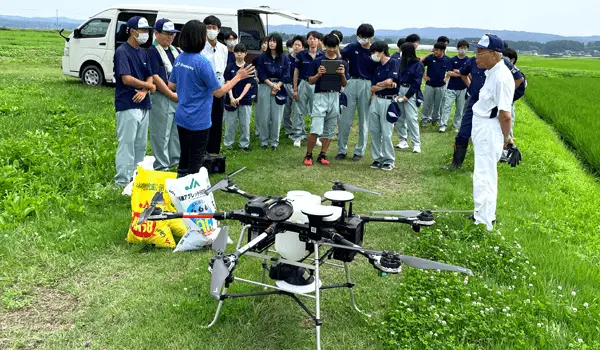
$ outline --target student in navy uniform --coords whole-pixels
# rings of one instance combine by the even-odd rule
[[[445,44],[447,47],[450,43],[450,41],[448,37],[446,36],[440,36],[439,38],[438,36],[437,42],[441,42]]]
[[[180,151],[177,130],[174,120],[178,100],[176,94],[168,88],[168,78],[171,73],[175,59],[179,56],[179,51],[172,44],[174,37],[179,31],[175,29],[173,22],[162,17],[155,24],[155,43],[147,50],[150,66],[153,73],[153,81],[157,91],[152,97],[152,108],[149,115],[150,139],[152,153],[155,158],[154,169],[164,171],[178,164]]]
[[[292,121],[292,110],[294,109],[293,104],[293,83],[289,83],[284,85],[288,96],[287,101],[284,108],[283,120],[283,124],[286,136],[292,138],[294,133]],[[304,37],[300,36],[295,36],[295,37],[287,41],[286,46],[290,60],[290,73],[292,77],[295,69],[295,65],[296,55],[300,52],[305,49],[306,43]]]
[[[197,20],[191,20],[186,23],[182,29],[179,42],[183,51],[177,58],[169,79],[169,88],[178,92],[179,101],[175,117],[175,122],[178,128],[178,134],[180,139],[181,153],[179,165],[177,172],[179,177],[197,173],[203,164],[204,159],[209,141],[209,135],[211,127],[213,97],[221,98],[240,81],[254,75],[254,68],[250,66],[238,70],[236,75],[228,82],[222,86],[217,78],[209,60],[201,53],[207,41],[207,32],[206,25]]]
[[[349,62],[349,72],[351,79],[344,90],[344,92],[347,97],[347,107],[343,110],[339,121],[338,130],[338,152],[336,159],[340,160],[346,158],[349,134],[353,123],[356,109],[358,112],[358,125],[359,129],[358,142],[354,150],[352,161],[359,161],[364,155],[367,143],[368,135],[368,116],[371,80],[374,72],[378,64],[371,60],[370,42],[374,35],[375,31],[371,24],[361,24],[357,30],[357,42],[349,44],[342,49],[341,54],[342,58]]]
[[[408,131],[413,147],[413,153],[421,153],[420,134],[418,119],[418,109],[423,99],[421,91],[421,85],[424,73],[424,68],[420,60],[416,55],[416,48],[415,43],[408,41],[401,46],[402,58],[400,62],[398,101],[401,115],[397,123],[403,123],[407,125]],[[400,142],[403,148],[408,148],[407,139],[400,138]]]
[[[339,81],[342,89],[346,85],[349,78],[348,69],[348,63],[338,56],[339,39],[334,34],[328,34],[323,39],[325,50],[325,54],[314,59],[310,64],[308,70],[309,78],[308,83],[314,86],[313,109],[311,115],[311,121],[310,134],[307,141],[307,152],[304,159],[304,164],[310,167],[313,163],[313,159],[312,152],[316,144],[317,138],[320,137],[322,142],[321,151],[317,159],[320,164],[327,165],[331,165],[326,155],[329,146],[334,134],[335,126],[339,118],[339,102],[340,90],[327,90],[322,85],[322,78],[326,71],[325,66],[321,63],[325,60],[337,60],[340,64],[336,72],[339,76]],[[328,79],[332,79],[331,75]]]
[[[515,112],[514,103],[518,100],[524,95],[527,84],[526,78],[524,74],[519,69],[516,65],[516,63],[518,60],[518,55],[516,51],[510,48],[504,49],[503,56],[504,58],[509,60],[512,65],[511,72],[513,74],[513,78],[517,78],[515,81],[515,92],[513,101],[512,112],[511,130],[510,134],[512,138],[514,130],[514,125],[516,118]],[[522,75],[522,77],[519,76]]]
[[[447,70],[451,65],[450,59],[444,53],[447,46],[443,43],[439,42],[434,45],[433,53],[427,56],[422,59],[423,64],[427,69],[424,79],[426,83],[424,94],[424,103],[422,113],[422,125],[425,126],[429,123],[436,125],[440,121],[441,107],[445,93],[446,87],[446,74]]]
[[[253,77],[249,77],[238,82],[225,96],[225,111],[224,115],[225,129],[224,146],[232,150],[238,125],[240,126],[240,134],[239,145],[242,150],[249,151],[250,135],[250,120],[252,113],[252,103],[249,91],[253,84]],[[249,65],[245,62],[247,51],[245,45],[240,43],[234,47],[234,53],[236,57],[236,61],[228,65],[224,75],[225,81],[229,83],[236,75],[238,70]]]
[[[114,75],[116,79],[115,92],[116,126],[118,143],[115,162],[116,170],[114,181],[117,186],[124,187],[132,180],[137,163],[142,161],[146,153],[149,118],[149,111],[151,107],[151,99],[147,92],[154,93],[156,88],[153,82],[152,73],[147,54],[140,46],[149,40],[149,32],[152,28],[144,17],[135,16],[127,21],[128,40],[117,49],[114,56]]]
[[[372,94],[369,112],[369,130],[371,138],[371,153],[374,160],[370,167],[375,169],[379,168],[383,170],[392,170],[395,166],[395,153],[392,138],[394,125],[387,121],[387,114],[390,104],[398,97],[399,87],[399,75],[400,61],[396,59],[390,59],[388,46],[384,41],[379,41],[371,44],[372,60],[380,63],[373,76],[370,89]]]
[[[228,52],[226,46],[217,40],[221,27],[221,22],[219,18],[212,15],[205,18],[203,22],[207,28],[207,41],[202,52],[203,55],[209,60],[219,82],[223,85],[224,81],[223,75],[227,64]],[[224,98],[220,98],[214,97],[212,108],[212,126],[210,131],[209,142],[206,151],[210,154],[219,154],[222,140],[222,127],[224,107]]]
[[[228,51],[228,55],[227,64],[228,65],[235,62],[236,61],[236,57],[234,51],[234,47],[237,45],[238,41],[238,36],[234,31],[230,31],[225,34],[225,43],[227,47]]]
[[[453,104],[456,103],[455,114],[454,112],[453,123],[454,129],[458,132],[461,122],[466,100],[466,95],[467,87],[461,77],[460,70],[462,67],[469,59],[466,55],[469,45],[467,41],[463,40],[458,42],[457,47],[459,53],[451,59],[451,64],[448,68],[448,74],[450,78],[448,83],[443,105],[441,122],[439,131],[445,133],[450,116]]]
[[[343,41],[343,33],[341,31],[337,30],[332,30],[330,34],[334,35],[339,39],[340,43],[340,45]],[[339,45],[338,47],[338,56],[341,56],[341,51],[339,49]]]
[[[402,45],[403,44],[407,41],[406,40],[405,38],[400,38],[397,42],[397,51],[392,54],[391,57],[393,59],[400,61],[401,57],[402,57],[400,49]]]
[[[278,34],[271,34],[268,39],[268,51],[260,55],[257,61],[257,71],[259,80],[258,95],[260,109],[255,110],[256,119],[260,121],[259,135],[261,147],[267,149],[269,142],[273,150],[277,149],[279,142],[279,137],[286,95],[284,84],[291,82],[289,56],[283,54],[283,46],[282,37]]]
[[[451,164],[445,167],[445,169],[456,169],[461,167],[465,158],[471,136],[473,111],[472,107],[479,99],[479,93],[484,84],[486,79],[485,70],[477,66],[475,57],[473,57],[461,68],[461,77],[467,86],[467,106],[463,115],[460,128],[455,140],[453,156],[453,160]],[[515,96],[524,80],[524,75],[519,70],[515,70],[513,64],[506,58],[504,58],[504,63],[512,73],[515,84]]]
[[[258,83],[259,85],[258,74],[255,77],[255,83],[251,89],[250,95],[253,96],[254,107],[254,111],[260,110],[262,108],[258,99]],[[267,37],[261,37],[260,42],[261,52],[266,52],[268,47]],[[260,123],[260,118],[256,118],[256,112],[254,115],[255,132],[255,136],[259,137]],[[260,56],[260,54],[253,59],[252,65],[258,70],[257,65],[258,59]]]
[[[300,147],[302,139],[306,138],[305,121],[305,116],[310,116],[313,107],[314,85],[308,84],[309,72],[309,67],[313,60],[324,55],[318,48],[321,35],[316,31],[311,31],[306,36],[306,41],[308,48],[296,54],[293,73],[293,86],[292,97],[295,102],[294,107],[293,132],[292,139],[294,147]]]

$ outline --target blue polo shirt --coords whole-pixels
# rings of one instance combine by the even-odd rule
[[[132,47],[127,41],[117,49],[114,56],[114,74],[116,79],[115,90],[115,107],[117,112],[132,109],[151,109],[151,101],[149,92],[146,96],[140,103],[134,103],[133,98],[136,93],[136,88],[124,84],[121,78],[122,75],[130,75],[135,78],[145,82],[147,78],[152,76],[152,71],[148,60],[148,56],[146,51],[142,49]]]
[[[239,97],[242,93],[246,85],[255,83],[254,77],[249,77],[243,80],[242,80],[235,85],[232,90],[232,93],[235,98]],[[235,62],[228,64],[224,74],[225,81],[229,81],[233,79],[236,75],[240,67]],[[250,89],[244,97],[240,102],[241,105],[251,105],[252,103]],[[228,92],[225,96],[225,103],[228,104],[229,96]],[[249,64],[244,64],[245,67]]]
[[[317,58],[324,56],[324,52],[317,50],[316,54],[314,59],[310,54],[308,48],[296,54],[294,65],[292,69],[297,68],[299,71],[299,76],[298,76],[300,80],[307,80],[311,76],[309,73],[309,68],[313,60]]]
[[[399,61],[401,60],[401,53],[399,52],[394,52],[390,57],[390,58],[395,59]]]
[[[471,83],[467,90],[472,99],[478,100],[479,92],[485,83],[486,78],[485,73],[485,69],[482,69],[477,66],[475,57],[472,57],[466,62],[460,70],[461,75],[468,76],[470,73],[471,77]]]
[[[450,90],[462,90],[468,88],[460,76],[458,77],[450,77],[447,88]],[[448,68],[448,71],[459,70],[463,67],[465,63],[469,61],[469,57],[465,56],[462,60],[458,55],[451,58],[451,64]]]
[[[228,52],[227,65],[228,65],[233,62],[234,64],[236,60],[235,54],[234,52]]]
[[[527,87],[527,82],[526,78],[522,72],[521,73],[525,79],[522,84],[521,83],[517,89],[515,89],[515,91],[513,101],[514,102],[520,99],[524,95],[526,87]]]
[[[197,131],[204,130],[211,127],[211,119],[213,96],[212,92],[221,86],[208,59],[199,53],[191,53],[183,52],[177,58],[170,77],[170,81],[175,84],[179,102],[178,103],[175,115],[175,124],[188,130]]]
[[[147,51],[148,57],[150,63],[150,67],[153,74],[157,74],[167,85],[168,79],[166,68],[159,53],[157,48],[155,46],[151,46]],[[166,49],[165,52],[172,66],[174,63],[175,59],[170,49]]]
[[[323,55],[314,59],[309,66],[308,71],[309,76],[313,76],[317,75],[319,67],[321,66],[321,62],[325,60],[331,60]],[[348,62],[347,62],[340,57],[337,57],[336,60],[340,60],[340,64],[343,64],[345,69],[345,76],[348,81],[350,78],[348,66]],[[314,83],[315,88],[314,93],[328,92],[321,89],[321,80],[325,77],[323,76],[316,81],[315,85]],[[342,79],[336,75],[326,75],[327,79],[337,79]]]
[[[425,83],[432,87],[440,87],[446,84],[444,80],[447,70],[451,66],[451,62],[449,57],[445,55],[441,58],[438,58],[433,55],[428,55],[422,64],[427,67],[427,76],[431,79]]]
[[[290,62],[290,78],[293,79],[294,72],[296,65],[296,57],[291,54],[288,54],[288,55]]]
[[[344,47],[341,52],[341,55],[344,60],[349,61],[349,73],[352,79],[361,78],[371,80],[376,69],[379,64],[371,60],[371,51],[362,47],[357,41]]]
[[[371,82],[373,87],[380,82],[384,81],[391,78],[398,86],[395,88],[388,88],[374,93],[378,96],[394,96],[398,94],[399,88],[399,75],[400,61],[396,59],[392,59],[390,58],[387,63],[378,67],[375,72]]]
[[[276,59],[273,59],[272,55],[265,52],[260,55],[257,59],[256,67],[259,83],[264,83],[265,80],[273,78],[277,79],[285,84],[291,83],[290,70],[290,61],[288,55],[282,55]]]
[[[408,90],[405,95],[409,100],[413,95],[417,94],[417,98],[420,93],[421,85],[424,73],[424,68],[421,62],[416,60],[413,60],[408,62],[405,69],[400,69],[399,76],[399,84],[410,84],[409,90]]]

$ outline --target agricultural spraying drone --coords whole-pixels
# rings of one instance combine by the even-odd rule
[[[435,223],[432,211],[409,210],[405,211],[393,211],[395,216],[366,216],[353,213],[353,192],[364,192],[379,195],[379,193],[335,181],[331,191],[326,192],[322,198],[303,191],[290,191],[285,198],[278,196],[256,196],[240,190],[231,180],[232,176],[245,169],[245,167],[230,174],[205,191],[206,194],[219,190],[240,195],[248,199],[244,209],[227,212],[201,213],[166,212],[156,207],[163,202],[162,192],[156,193],[149,207],[140,215],[138,225],[148,220],[167,220],[180,218],[199,219],[235,220],[244,224],[234,253],[225,254],[228,235],[228,226],[224,226],[212,244],[212,248],[217,254],[208,261],[211,274],[210,293],[219,302],[213,320],[207,327],[213,326],[218,319],[223,302],[227,299],[271,295],[285,295],[291,297],[315,321],[316,333],[316,348],[320,349],[320,329],[322,322],[320,315],[320,292],[327,289],[348,288],[352,305],[355,310],[365,315],[356,305],[353,290],[354,284],[350,278],[349,264],[357,254],[364,256],[380,274],[396,274],[401,272],[403,264],[414,268],[453,271],[472,275],[471,269],[399,254],[393,251],[370,250],[362,247],[366,222],[392,222],[410,225],[414,231],[419,232],[422,226],[430,226]],[[263,269],[261,282],[234,277],[233,272],[243,255],[263,259]],[[323,264],[345,269],[346,284],[322,285],[320,278],[320,269]],[[245,282],[274,290],[239,294],[227,294],[228,289],[234,281]],[[315,313],[311,311],[297,296],[315,299]],[[265,284],[266,272],[276,285]],[[333,263],[327,260],[336,260],[343,264]],[[247,244],[241,246],[246,236]],[[328,201],[332,205],[322,205]],[[326,251],[320,254],[322,247]],[[373,212],[384,214],[389,212]]]

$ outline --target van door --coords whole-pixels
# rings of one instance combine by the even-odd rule
[[[107,35],[111,22],[111,18],[93,18],[74,31],[73,36],[70,41],[70,71],[79,71],[82,64],[88,60],[93,60],[101,64],[105,56],[107,49]]]
[[[252,62],[253,59],[261,53],[260,48],[260,39],[266,36],[267,32],[264,24],[260,15],[262,14],[267,16],[267,20],[269,15],[275,15],[298,22],[303,22],[309,24],[321,24],[321,21],[288,11],[280,10],[273,10],[267,7],[263,7],[259,8],[251,8],[238,10],[239,41],[245,44],[248,51],[247,62]]]

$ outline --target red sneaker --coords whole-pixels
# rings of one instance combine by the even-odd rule
[[[313,164],[313,162],[312,155],[306,155],[304,159],[304,165],[308,166],[312,166]]]
[[[327,159],[325,154],[320,154],[317,160],[320,164],[325,165],[330,165],[330,163]]]

